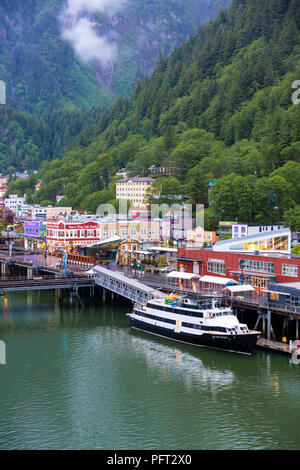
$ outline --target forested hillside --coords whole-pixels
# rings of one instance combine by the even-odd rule
[[[94,129],[82,133],[62,160],[55,160],[42,168],[39,174],[44,184],[34,200],[54,200],[55,192],[66,194],[68,203],[91,210],[114,197],[113,183],[106,189],[103,174],[104,169],[110,161],[110,175],[114,176],[114,170],[125,166],[136,174],[146,173],[149,165],[172,165],[174,176],[159,181],[162,193],[180,192],[190,201],[206,204],[210,202],[210,222],[222,219],[266,221],[282,218],[286,210],[300,202],[299,186],[300,164],[300,106],[292,103],[292,82],[300,78],[300,46],[299,37],[300,15],[300,0],[233,0],[230,8],[220,13],[214,21],[200,28],[197,34],[171,54],[167,60],[161,57],[152,77],[138,82],[131,99],[120,98]],[[217,182],[210,190],[208,202],[208,181],[213,179]]]
[[[22,111],[18,111],[8,106],[0,106],[0,173],[12,173],[16,170],[20,171],[25,170],[31,171],[39,168],[41,161],[50,160],[61,157],[69,144],[82,130],[87,128],[99,121],[100,117],[104,115],[106,111],[106,107],[100,106],[88,109],[84,108],[80,110],[58,110],[44,113],[40,118]]]
[[[102,0],[97,2],[88,0],[0,0],[0,78],[7,83],[7,103],[15,108],[24,110],[37,115],[60,108],[89,107],[111,103],[119,96],[130,96],[138,78],[143,78],[153,72],[159,53],[167,55],[192,34],[196,32],[199,26],[214,16],[220,8],[229,4],[230,0],[135,0]]]

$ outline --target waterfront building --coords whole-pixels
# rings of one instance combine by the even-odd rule
[[[264,251],[244,249],[235,251],[229,249],[222,251],[220,244],[217,252],[214,248],[219,242],[212,249],[178,248],[177,263],[177,270],[184,272],[196,273],[202,276],[206,275],[223,278],[221,279],[230,278],[242,284],[249,284],[258,289],[267,290],[269,283],[280,283],[300,281],[300,256],[289,254],[279,248],[282,242],[278,242],[277,249],[271,252]]]
[[[237,238],[244,237],[261,233],[273,231],[276,231],[284,228],[283,224],[279,222],[278,223],[271,225],[257,225],[245,223],[233,223],[232,226],[232,238]]]
[[[290,229],[284,229],[284,228],[276,231],[260,232],[253,235],[237,238],[233,238],[216,242],[213,248],[214,251],[229,252],[258,252],[273,253],[271,252],[290,254],[291,250],[291,233]]]
[[[139,241],[140,244],[148,244],[159,243],[160,239],[160,220],[153,221],[136,219],[128,220],[119,220],[108,217],[100,219],[95,217],[84,216],[76,218],[57,218],[47,219],[47,242],[48,246],[55,249],[57,247],[64,248],[71,250],[83,245],[89,246],[101,241],[114,237],[118,237],[122,240],[134,239]]]
[[[30,221],[24,220],[24,249],[44,249],[46,241],[46,224],[42,221]]]
[[[151,220],[145,219],[133,219],[131,220],[122,220],[118,221],[118,235],[122,240],[127,239],[138,239],[144,246],[149,245],[160,242],[160,219]]]
[[[295,282],[290,282],[274,284],[269,285],[267,294],[270,305],[271,305],[277,308],[289,310],[299,314],[300,312],[300,281],[293,281]],[[298,332],[297,337],[298,339],[299,335],[298,320],[297,321],[297,328]]]
[[[147,190],[155,180],[153,178],[145,177],[133,177],[131,178],[124,178],[116,182],[116,199],[122,199],[127,200],[137,206],[141,206],[141,207],[145,206],[145,198]]]
[[[47,219],[47,231],[46,233],[48,249],[51,251],[62,248],[72,252],[77,246],[87,245],[91,245],[101,240],[100,225],[99,221],[95,221],[91,220],[84,222],[73,220],[69,220],[61,218],[57,219],[53,218],[51,219]]]

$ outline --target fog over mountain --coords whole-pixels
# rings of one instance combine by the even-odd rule
[[[15,107],[38,114],[61,107],[69,108],[111,103],[119,96],[129,96],[139,78],[143,78],[152,74],[160,53],[166,56],[191,35],[195,33],[200,25],[215,17],[219,9],[228,6],[230,0],[129,0],[13,0],[0,0],[0,78],[7,83],[7,102]]]
[[[103,68],[108,67],[117,60],[117,52],[116,37],[109,34],[97,34],[96,27],[102,27],[100,23],[94,20],[89,15],[95,13],[103,13],[107,18],[111,18],[116,14],[122,12],[122,9],[126,7],[126,0],[68,0],[67,5],[63,8],[59,17],[62,27],[62,38],[70,42],[75,52],[83,62],[90,63],[97,60]]]

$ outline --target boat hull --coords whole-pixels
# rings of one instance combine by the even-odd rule
[[[182,331],[178,333],[173,330],[165,328],[142,321],[138,320],[135,318],[130,317],[130,322],[132,327],[146,332],[189,344],[201,347],[206,347],[244,354],[251,354],[256,345],[259,336],[259,332],[251,332],[244,334],[227,335],[204,333],[201,335],[190,334]]]

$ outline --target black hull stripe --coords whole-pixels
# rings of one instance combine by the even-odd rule
[[[217,335],[204,334],[195,336],[187,333],[176,333],[172,330],[168,330],[161,327],[130,318],[131,326],[136,329],[158,336],[191,345],[194,345],[200,347],[206,347],[226,351],[250,355],[255,347],[257,340],[257,335],[252,334],[250,335],[236,336],[216,337]]]

